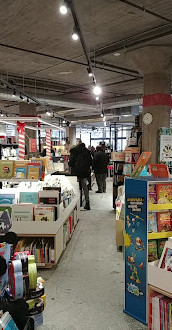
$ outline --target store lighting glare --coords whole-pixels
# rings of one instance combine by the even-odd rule
[[[75,42],[76,41],[79,39],[79,35],[77,30],[75,26],[73,29],[72,38]]]
[[[49,116],[51,116],[51,112],[50,111],[46,111],[46,115]]]
[[[65,1],[61,4],[60,8],[60,12],[62,15],[66,15],[68,10],[66,5],[65,2]]]
[[[96,85],[93,87],[93,93],[97,96],[99,96],[102,92],[102,90],[100,86]]]

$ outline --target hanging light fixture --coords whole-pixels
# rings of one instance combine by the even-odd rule
[[[21,93],[20,94],[20,99],[23,100],[24,99]]]
[[[76,27],[73,28],[72,38],[75,42],[76,41],[80,38],[79,37],[78,31]]]
[[[30,101],[28,97],[27,99],[27,103],[30,104]]]
[[[14,89],[13,93],[13,97],[17,96],[16,95],[16,90]]]
[[[103,119],[104,123],[106,120],[106,116],[104,116]]]
[[[1,114],[0,114],[2,118],[4,116],[1,110]]]
[[[59,9],[61,14],[64,15],[66,15],[68,11],[68,9],[65,1],[64,0],[61,4]]]
[[[96,101],[99,101],[100,100],[99,96],[96,96]]]
[[[91,77],[93,76],[93,74],[90,67],[87,68],[88,76]]]
[[[102,92],[102,90],[100,86],[98,85],[94,85],[93,90],[94,95],[99,96]]]
[[[46,115],[49,116],[51,116],[51,112],[50,111],[46,111]]]
[[[104,117],[104,114],[102,110],[101,117]]]

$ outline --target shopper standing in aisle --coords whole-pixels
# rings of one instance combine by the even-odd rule
[[[89,177],[90,173],[90,168],[92,164],[92,159],[89,151],[85,146],[85,144],[81,142],[75,147],[70,150],[71,154],[69,160],[69,166],[71,167],[73,175],[76,175],[78,179],[80,185],[83,189],[86,202],[84,209],[89,210],[90,210],[89,191],[87,183],[87,178]]]
[[[97,153],[96,151],[93,161],[93,169],[95,173],[98,188],[99,189],[95,192],[98,193],[106,192],[106,184],[107,170],[107,166],[109,162],[109,158],[107,154],[105,153],[105,149],[100,146],[99,145],[96,149]]]

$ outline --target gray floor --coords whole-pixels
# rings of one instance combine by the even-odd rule
[[[115,244],[115,233],[114,220],[115,216],[112,210],[112,182],[108,178],[107,183],[108,188],[106,194],[95,194],[96,184],[90,194],[91,204],[91,211],[81,211],[81,218],[77,226],[73,236],[64,253],[61,258],[59,263],[55,269],[42,271],[40,273],[46,281],[47,305],[44,314],[44,324],[43,329],[50,330],[112,330],[110,329],[127,330],[145,329],[147,328],[130,317],[123,313],[124,279],[124,269],[122,253],[117,252]]]

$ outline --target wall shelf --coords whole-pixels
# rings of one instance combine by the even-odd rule
[[[153,239],[157,239],[168,238],[172,236],[172,231],[167,231],[169,232],[156,232],[148,233],[148,240]]]

